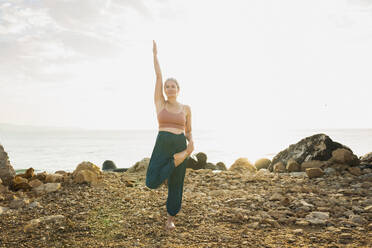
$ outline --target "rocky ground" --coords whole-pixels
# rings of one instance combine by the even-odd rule
[[[356,176],[347,172],[343,173],[330,173],[318,178],[309,179],[305,172],[283,173],[279,174],[261,170],[257,173],[246,171],[230,171],[214,172],[210,170],[197,170],[187,169],[182,209],[176,219],[176,230],[170,232],[163,229],[166,218],[166,203],[167,191],[165,185],[156,190],[149,190],[144,184],[144,173],[129,173],[105,172],[97,185],[79,184],[62,181],[62,187],[56,191],[36,196],[35,192],[5,192],[0,195],[0,247],[372,247],[372,169],[363,170],[362,175]],[[10,206],[15,199],[19,199],[19,206]]]

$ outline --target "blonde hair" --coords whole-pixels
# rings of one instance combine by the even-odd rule
[[[178,90],[180,90],[180,87],[177,80],[174,78],[170,78],[166,79],[166,80],[164,84],[165,87],[165,83],[169,81],[172,81],[176,83]]]

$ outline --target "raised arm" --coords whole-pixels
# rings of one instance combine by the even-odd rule
[[[163,85],[162,76],[161,72],[160,67],[157,56],[157,47],[155,41],[153,41],[153,49],[154,63],[154,67],[156,75],[156,84],[155,88],[154,101],[156,105],[161,104],[165,102],[165,99],[163,93]]]

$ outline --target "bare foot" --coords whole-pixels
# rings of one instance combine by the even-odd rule
[[[175,229],[174,221],[175,217],[173,216],[168,216],[168,217],[165,227],[167,230],[171,230]]]
[[[188,156],[190,156],[194,149],[194,147],[193,142],[189,142],[187,147],[184,151],[177,153],[173,155],[174,159],[175,167],[176,167],[182,163]]]
[[[175,167],[176,167],[182,163],[187,157],[188,155],[187,150],[184,150],[184,151],[177,153],[173,155],[174,159]]]

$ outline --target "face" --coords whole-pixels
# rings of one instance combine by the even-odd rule
[[[164,87],[165,95],[166,93],[167,97],[177,97],[179,92],[179,90],[176,83],[174,81],[170,80],[168,81],[166,81]]]

